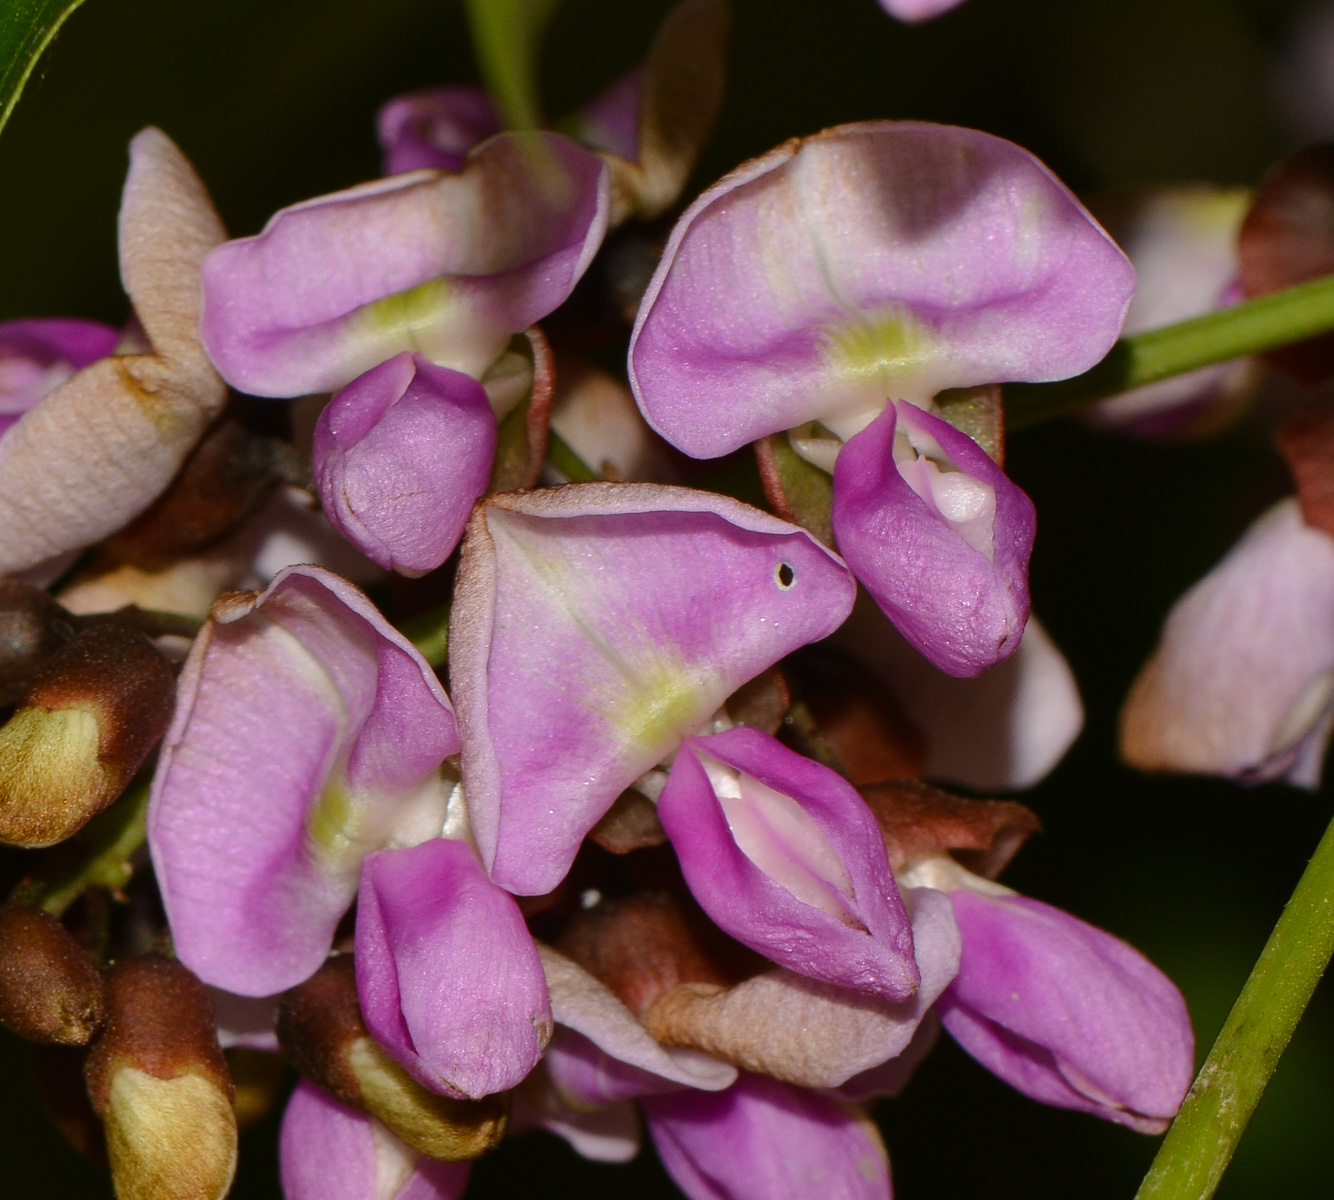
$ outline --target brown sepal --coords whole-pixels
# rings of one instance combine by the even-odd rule
[[[575,915],[554,943],[556,948],[609,988],[640,1019],[661,995],[679,984],[700,983],[728,987],[770,965],[759,956],[726,936],[699,911],[665,892],[653,892],[605,902]]]
[[[142,514],[108,541],[108,548],[114,558],[145,569],[162,568],[178,558],[197,553],[215,544],[260,510],[282,481],[294,477],[296,454],[286,442],[252,433],[235,419],[224,417],[212,427],[191,453],[166,491]]]
[[[92,1038],[103,1021],[105,1001],[102,976],[90,955],[54,916],[42,911],[8,904],[0,908],[0,1024],[32,1042],[81,1046]]]
[[[920,781],[904,780],[863,786],[860,790],[882,830],[892,868],[896,871],[916,859],[950,852],[967,869],[986,878],[995,878],[1032,834],[1041,830],[1041,823],[1031,810],[1014,801],[979,800],[957,797]]]
[[[1279,427],[1276,437],[1278,448],[1287,462],[1295,481],[1303,518],[1307,524],[1334,537],[1334,407],[1313,404],[1294,414]]]
[[[88,1056],[86,1070],[89,1094],[96,1111],[104,1111],[115,1071],[125,1065],[167,1082],[189,1071],[205,1074],[231,1102],[235,1091],[216,1033],[211,1000],[204,984],[185,965],[155,953],[117,962],[106,975],[106,1022]]]
[[[850,656],[825,646],[810,646],[785,660],[783,669],[805,711],[794,709],[783,735],[798,750],[839,770],[856,786],[892,779],[914,778],[922,774],[927,745],[885,687],[863,665]]]
[[[755,441],[754,446],[761,482],[766,498],[778,516],[805,529],[827,546],[835,546],[832,524],[833,481],[831,476],[808,462],[795,452],[786,433],[779,433]]]
[[[632,788],[623,792],[587,835],[593,842],[611,854],[625,855],[635,851],[665,844],[667,839],[658,817],[655,805],[639,791]]]
[[[0,707],[10,707],[21,699],[47,661],[74,635],[74,622],[70,613],[44,590],[33,585],[15,580],[0,580]]]
[[[309,979],[286,993],[280,1003],[276,1025],[278,1041],[284,1052],[298,1071],[350,1106],[361,1108],[360,1086],[347,1061],[347,1052],[355,1041],[368,1036],[357,997],[353,956],[348,953],[330,957]]]
[[[511,347],[531,360],[532,378],[528,396],[500,422],[494,466],[487,494],[534,487],[538,483],[547,454],[551,410],[555,389],[555,359],[548,340],[540,327],[535,325],[511,341]]]
[[[1320,144],[1301,149],[1275,165],[1263,180],[1239,233],[1240,284],[1246,297],[1257,297],[1334,272],[1334,144]],[[1313,386],[1334,375],[1334,335],[1325,335],[1269,352],[1266,359],[1305,385]]]

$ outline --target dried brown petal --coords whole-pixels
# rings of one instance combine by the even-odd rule
[[[1041,824],[1034,812],[1017,802],[967,799],[955,796],[920,781],[906,780],[863,786],[860,790],[884,834],[892,868],[897,871],[912,861],[950,851],[970,872],[994,879],[1032,834],[1041,830]]]

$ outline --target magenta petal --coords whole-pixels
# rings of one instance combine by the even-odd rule
[[[501,130],[501,122],[488,93],[479,87],[455,86],[423,90],[394,98],[382,106],[376,117],[377,136],[383,152],[383,174],[391,175],[428,168],[455,172],[461,169],[468,149]]]
[[[4,432],[25,412],[74,373],[113,353],[120,339],[120,331],[97,322],[75,319],[19,319],[0,323],[0,433]]]
[[[285,1200],[460,1200],[470,1175],[471,1163],[438,1162],[424,1158],[402,1143],[373,1118],[349,1109],[310,1082],[301,1079],[290,1097],[283,1119],[279,1145],[281,1178]]]
[[[875,819],[854,788],[835,772],[791,751],[762,731],[739,727],[716,735],[687,739],[657,804],[663,828],[676,849],[687,884],[705,911],[728,934],[777,963],[812,978],[901,1001],[914,994],[920,981],[909,921],[893,879]],[[738,798],[725,800],[717,792],[698,756],[702,754],[741,773]]]
[[[986,133],[923,123],[882,121],[843,126],[785,145],[737,169],[697,199],[678,222],[639,310],[629,355],[631,384],[650,424],[685,453],[708,458],[814,419],[837,423],[876,412],[890,398],[924,403],[941,389],[1010,381],[1057,379],[1089,369],[1112,347],[1134,290],[1134,273],[1125,257],[1064,186],[1029,152]]]
[[[1019,1091],[1045,1103],[1082,1110],[1150,1133],[1164,1130],[1182,1102],[1194,1075],[1194,1039],[1184,1001],[1173,983],[1128,944],[1046,904],[1023,897],[992,897],[961,890],[950,894],[963,941],[960,971],[938,1005],[944,1026],[968,1053]]]
[[[487,489],[497,439],[495,418],[482,385],[468,375],[432,364],[423,357],[405,352],[367,372],[334,396],[321,414],[315,430],[312,466],[326,516],[353,545],[378,565],[411,576],[422,575],[443,563],[457,544],[475,501]]]
[[[661,1077],[612,1057],[583,1035],[558,1026],[543,1060],[548,1076],[559,1093],[577,1105],[602,1106],[628,1099],[683,1088],[683,1084]]]
[[[951,10],[959,5],[963,0],[879,0],[886,12],[904,22],[915,23],[931,19]]]
[[[639,158],[640,112],[644,83],[645,67],[641,65],[633,68],[577,112],[572,122],[580,140],[597,149],[606,150],[632,162]]]
[[[464,735],[463,776],[478,845],[495,881],[518,894],[549,892],[566,873],[584,835],[627,786],[674,751],[681,738],[700,730],[732,691],[794,649],[831,633],[852,608],[853,583],[841,561],[802,530],[735,501],[689,489],[633,484],[588,484],[494,497],[477,510],[465,541],[450,628],[450,669]]]
[[[369,1031],[425,1087],[459,1098],[478,1098],[516,1086],[536,1064],[552,1032],[552,1015],[541,961],[514,899],[488,879],[467,843],[438,837],[409,849],[386,850],[367,858],[363,867],[356,926],[356,969],[359,998]]]
[[[854,572],[901,633],[936,666],[949,675],[974,676],[1017,650],[1029,613],[1027,571],[1035,530],[1035,512],[1031,502],[972,439],[935,416],[908,405],[889,405],[873,423],[842,446],[835,467],[833,518],[836,539]],[[959,471],[994,490],[995,503],[991,557],[972,545],[907,483],[894,459],[896,411],[900,411],[905,425],[934,439]]]
[[[558,134],[505,134],[497,135],[471,151],[460,173],[422,172],[394,176],[284,209],[255,237],[228,242],[209,255],[203,266],[204,307],[199,334],[210,356],[228,382],[252,394],[281,397],[336,390],[398,352],[419,351],[432,361],[479,377],[502,353],[511,335],[531,326],[563,302],[592,259],[606,230],[609,200],[607,169],[598,157]]]
[[[428,664],[353,585],[317,567],[295,567],[282,572],[258,599],[236,594],[215,606],[215,615],[196,640],[179,682],[176,714],[162,746],[149,810],[149,845],[179,958],[206,982],[246,996],[272,995],[306,979],[325,958],[338,921],[356,894],[361,858],[400,828],[419,838],[438,834],[445,810],[438,765],[460,747],[448,699]]]
[[[860,1120],[825,1096],[760,1076],[743,1074],[733,1088],[715,1093],[683,1091],[641,1100],[652,1138],[665,1168],[690,1200],[877,1200],[889,1200],[891,1192],[886,1153],[868,1120]]]

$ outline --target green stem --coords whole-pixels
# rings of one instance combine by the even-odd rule
[[[446,662],[448,647],[448,623],[451,604],[444,602],[402,622],[399,626],[400,630],[423,656],[432,667],[438,668]]]
[[[1209,365],[1263,352],[1334,330],[1334,274],[1181,322],[1121,338],[1101,362],[1083,375],[1052,383],[1006,385],[1004,400],[1007,430],[1014,430],[1058,416],[1116,394]]]
[[[1298,883],[1140,1188],[1136,1200],[1208,1200],[1214,1193],[1269,1080],[1334,952],[1334,827],[1331,823]]]
[[[559,434],[553,430],[549,431],[548,460],[552,466],[566,476],[570,482],[590,482],[600,480],[601,476],[586,464],[582,459]]]

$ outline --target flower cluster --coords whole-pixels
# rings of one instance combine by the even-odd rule
[[[12,417],[0,443],[0,562],[14,575],[4,619],[32,618],[9,673],[16,713],[0,730],[3,838],[30,847],[64,839],[118,797],[158,741],[146,835],[169,935],[100,976],[54,920],[16,907],[9,942],[58,975],[80,1022],[13,1005],[0,959],[0,1019],[40,1039],[92,1045],[85,1069],[120,1195],[222,1196],[232,1178],[236,1127],[222,1045],[284,1055],[302,1074],[282,1122],[282,1176],[288,1200],[458,1197],[472,1161],[512,1132],[550,1130],[591,1159],[625,1160],[639,1149],[641,1117],[670,1176],[694,1200],[890,1196],[888,1155],[863,1106],[903,1088],[943,1027],[975,1060],[1028,1096],[1153,1133],[1166,1128],[1191,1082],[1194,1039],[1178,990],[1125,942],[995,881],[1038,821],[1017,802],[960,799],[922,777],[988,790],[1032,784],[1061,756],[1082,720],[1069,668],[1028,611],[1035,507],[1003,471],[999,384],[1066,378],[1098,363],[1119,334],[1136,286],[1129,260],[1063,184],[1026,150],[977,131],[888,120],[839,127],[777,147],[706,189],[678,218],[645,288],[616,276],[612,246],[647,245],[647,224],[674,207],[720,102],[726,8],[719,0],[683,0],[644,63],[555,131],[506,132],[485,94],[457,87],[394,99],[379,114],[386,177],[282,210],[257,236],[229,241],[183,155],[155,129],[136,137],[121,218],[122,270],[137,318],[125,333],[68,320],[0,326],[0,383]],[[629,335],[626,385],[575,357],[569,336],[597,287],[617,298]],[[772,513],[695,486],[694,460],[753,452]],[[260,436],[253,413],[289,400],[290,440]],[[54,599],[37,589],[95,545]]]

